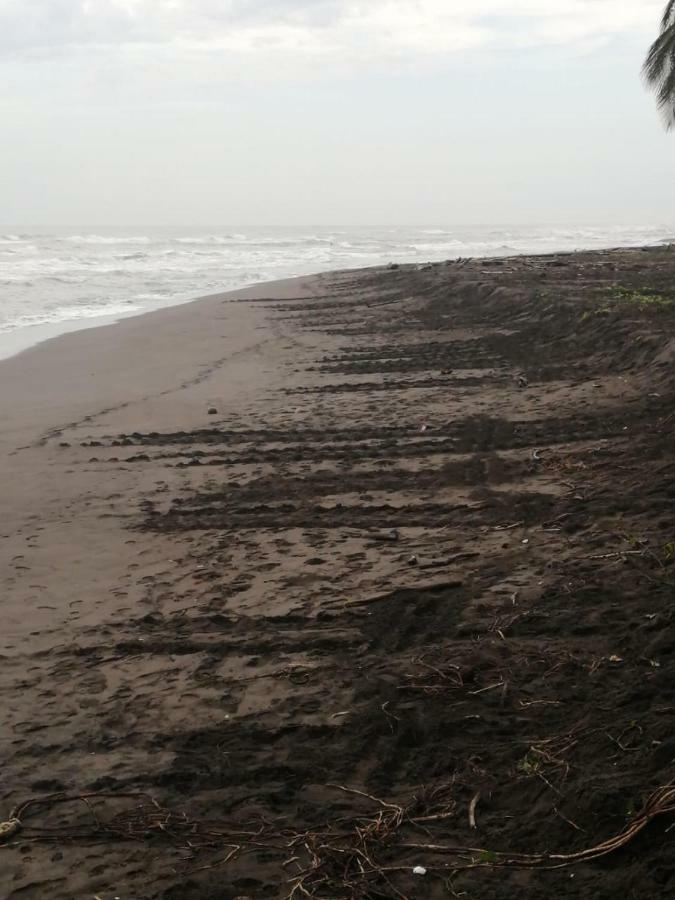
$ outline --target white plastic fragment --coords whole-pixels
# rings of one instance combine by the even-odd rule
[[[425,876],[427,873],[427,869],[421,866],[416,866],[413,870],[413,874],[416,875],[421,876]]]

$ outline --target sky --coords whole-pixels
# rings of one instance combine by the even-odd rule
[[[667,133],[639,73],[648,47],[657,34],[664,0],[191,0],[0,0],[0,221],[17,225],[350,225],[435,226],[465,224],[675,224],[675,132]]]

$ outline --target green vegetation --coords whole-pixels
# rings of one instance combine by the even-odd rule
[[[669,295],[653,290],[633,290],[621,287],[613,288],[614,298],[621,302],[634,305],[643,311],[668,309],[675,307],[675,294]]]
[[[609,315],[613,310],[608,306],[604,306],[591,310],[587,310],[582,314],[581,319],[582,322],[585,322],[594,317]]]
[[[656,93],[658,106],[664,117],[668,129],[675,127],[675,0],[669,0],[666,7],[662,18],[660,35],[652,45],[649,52],[643,68],[643,74],[648,84]]]
[[[615,285],[607,289],[609,296],[603,304],[593,309],[586,310],[581,317],[582,322],[598,316],[605,316],[622,309],[638,311],[643,313],[675,311],[675,293],[666,293],[651,289],[633,289]]]
[[[518,764],[518,770],[524,774],[530,776],[538,774],[541,768],[541,764],[539,759],[533,752],[529,752]]]

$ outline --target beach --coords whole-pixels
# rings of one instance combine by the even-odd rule
[[[673,779],[672,694],[675,640],[671,618],[675,576],[673,429],[675,422],[675,245],[647,248],[384,266],[267,283],[55,338],[0,363],[2,477],[0,683],[0,821],[18,807],[21,829],[0,848],[0,895],[15,900],[343,897],[667,897],[674,885],[672,817],[642,812],[649,797]],[[553,870],[549,854],[581,854]],[[641,827],[608,849],[636,821]]]

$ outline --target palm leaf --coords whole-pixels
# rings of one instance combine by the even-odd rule
[[[669,0],[663,15],[661,28],[664,30],[673,23],[673,18],[675,15],[675,0]]]
[[[651,47],[649,51],[643,67],[643,74],[648,84],[656,92],[657,104],[664,117],[668,129],[675,127],[675,0],[669,0],[665,9],[661,24],[661,33]]]

